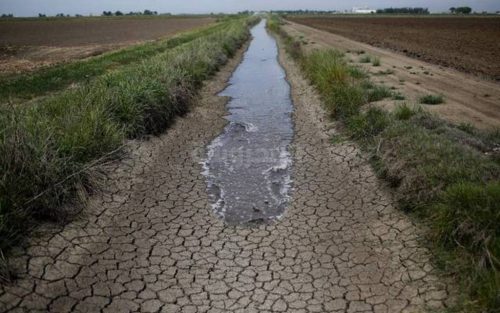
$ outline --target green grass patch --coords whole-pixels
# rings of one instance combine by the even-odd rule
[[[376,67],[381,66],[381,62],[379,57],[372,57],[371,61],[372,65],[372,66]]]
[[[442,95],[425,95],[419,98],[419,103],[424,104],[432,105],[436,105],[444,103],[444,99]]]

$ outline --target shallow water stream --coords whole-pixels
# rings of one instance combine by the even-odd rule
[[[205,169],[204,174],[207,178],[208,191],[214,212],[230,224],[239,224],[269,222],[280,218],[283,214],[289,198],[290,185],[291,157],[288,149],[293,136],[293,127],[291,115],[293,108],[290,96],[290,87],[286,80],[285,72],[278,61],[278,49],[275,39],[267,33],[264,20],[252,29],[253,38],[242,62],[233,74],[229,86],[219,95],[231,97],[228,107],[229,115],[225,117],[229,122],[221,135],[208,146],[208,155],[204,165]]]

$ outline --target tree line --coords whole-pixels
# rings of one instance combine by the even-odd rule
[[[273,13],[281,15],[306,15],[325,14],[329,14],[338,13],[338,11],[334,10],[276,10],[270,12]]]
[[[128,15],[126,16],[139,15],[158,15],[158,13],[157,11],[145,10],[142,12],[135,12],[131,11],[127,13],[124,13],[120,11],[111,12],[113,11],[103,11],[102,16],[121,16]]]
[[[426,14],[430,14],[428,8],[414,7],[416,8],[407,7],[403,7],[401,8],[392,8],[378,9],[375,13],[382,14],[413,14],[417,15]]]

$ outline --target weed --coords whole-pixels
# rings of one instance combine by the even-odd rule
[[[379,57],[372,57],[371,61],[372,65],[372,66],[377,67],[381,65],[381,62]]]
[[[365,113],[361,113],[353,116],[347,120],[347,126],[350,133],[352,137],[357,139],[368,140],[381,133],[389,124],[389,117],[386,111],[378,108],[370,107]]]
[[[359,67],[354,66],[350,66],[348,69],[350,76],[355,79],[363,79],[368,77],[368,73]]]
[[[420,109],[416,108],[412,108],[405,103],[398,105],[393,112],[393,114],[397,120],[408,120],[416,114],[420,112]]]
[[[456,127],[459,129],[469,134],[473,135],[475,133],[475,129],[473,125],[469,123],[461,123]]]
[[[388,69],[387,70],[381,71],[376,72],[374,75],[377,76],[381,76],[394,74],[394,70]]]
[[[368,55],[364,55],[366,56],[362,56],[359,60],[359,63],[370,63],[371,61],[371,57]]]
[[[347,139],[346,137],[338,134],[334,134],[336,135],[332,135],[330,139],[330,142],[335,145],[344,143]]]
[[[367,93],[367,98],[368,102],[374,102],[379,101],[392,96],[392,94],[390,90],[386,87],[381,85],[378,85],[373,88],[369,89]]]
[[[394,92],[392,95],[392,99],[395,100],[404,100],[406,99],[404,95],[399,92]]]
[[[424,104],[435,105],[444,103],[444,99],[442,95],[426,95],[419,98],[419,103]]]

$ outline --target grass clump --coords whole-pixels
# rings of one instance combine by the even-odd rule
[[[321,51],[315,51],[303,59],[303,66],[309,78],[324,97],[327,105],[335,116],[345,118],[357,114],[360,108],[366,101],[366,96],[364,90],[361,86],[350,83],[354,78],[363,76],[361,71],[354,70],[343,60],[343,54],[335,50],[323,50]]]
[[[371,56],[367,55],[362,56],[359,60],[359,63],[370,63],[372,60]]]
[[[256,20],[235,19],[197,39],[144,60],[140,63],[128,65],[116,71],[110,72],[78,87],[38,100],[32,105],[0,106],[0,206],[0,250],[5,251],[17,243],[23,234],[37,218],[59,219],[66,214],[61,210],[62,204],[79,202],[78,195],[83,195],[93,185],[89,171],[92,167],[117,155],[126,138],[139,138],[144,135],[163,132],[176,116],[187,111],[193,98],[205,79],[213,75],[242,44],[249,36],[248,26]]]
[[[392,91],[391,93],[390,89],[385,86],[379,85],[372,87],[371,89],[370,87],[367,91],[368,102],[374,102],[379,101],[392,96]]]
[[[465,303],[466,311],[481,311],[485,308],[498,308],[500,304],[500,296],[498,292],[500,285],[500,259],[500,231],[498,226],[500,222],[500,184],[498,181],[484,184],[466,183],[458,183],[449,187],[441,197],[441,202],[433,207],[431,215],[435,220],[433,227],[433,234],[436,241],[442,246],[444,251],[452,251],[453,258],[444,259],[443,266],[450,271],[458,271],[468,274],[462,282],[462,287],[476,300]]]
[[[469,123],[461,123],[456,127],[459,129],[469,134],[473,135],[475,133],[475,129],[473,125]]]
[[[381,62],[379,57],[372,57],[371,61],[372,65],[372,66],[376,67],[381,66]]]
[[[383,71],[379,71],[373,74],[376,76],[382,76],[394,74],[394,70],[390,69],[388,69]]]
[[[408,120],[418,113],[422,111],[421,110],[417,108],[412,108],[406,104],[402,104],[397,106],[393,112],[394,117],[399,120]]]
[[[399,100],[397,101],[403,100],[407,99],[406,98],[402,93],[398,92],[394,92],[392,95],[392,99],[395,100]]]
[[[356,139],[368,140],[381,133],[389,124],[389,116],[386,111],[379,108],[371,107],[365,112],[351,117],[347,122],[347,127],[352,137]]]
[[[419,98],[419,103],[424,104],[432,105],[436,105],[444,103],[444,99],[442,95],[426,95]]]

